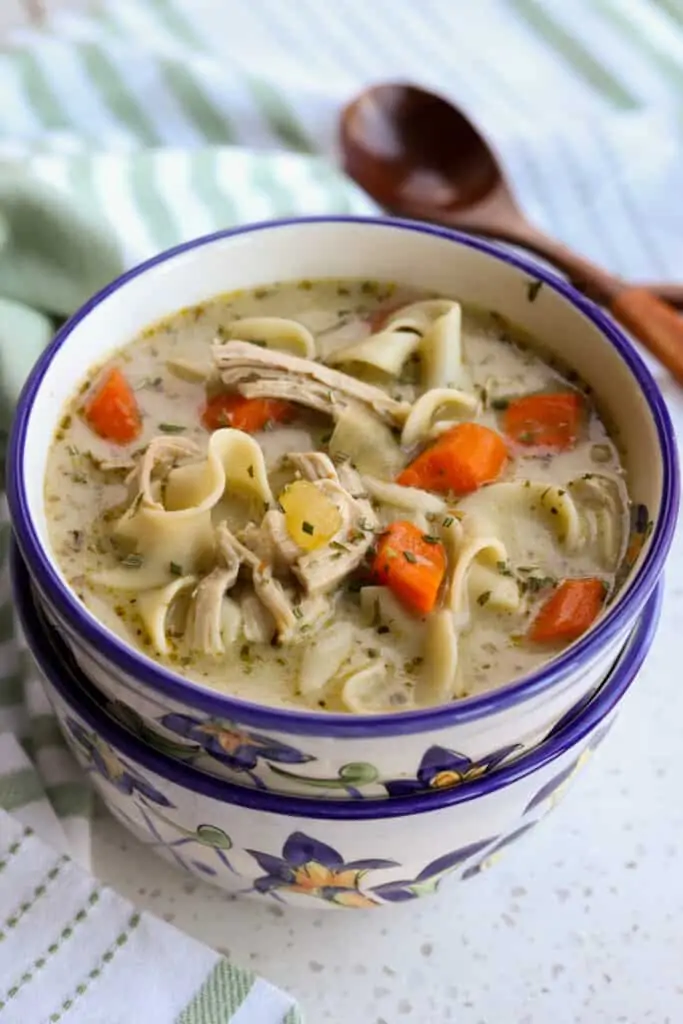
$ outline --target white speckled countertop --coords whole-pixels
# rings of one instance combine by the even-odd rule
[[[113,820],[102,818],[95,829],[95,871],[137,902],[284,987],[300,999],[310,1024],[410,1024],[552,1024],[679,1024],[683,1019],[683,800],[683,681],[677,668],[683,612],[683,536],[680,528],[669,561],[662,621],[651,655],[625,702],[622,715],[589,768],[548,821],[512,849],[495,868],[461,885],[444,886],[439,896],[375,913],[307,912],[231,899],[205,884],[191,881],[133,840]],[[663,374],[657,374],[683,437],[683,396]]]

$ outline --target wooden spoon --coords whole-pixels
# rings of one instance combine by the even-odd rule
[[[340,127],[343,161],[346,172],[383,207],[408,218],[431,221],[524,246],[557,265],[582,292],[605,307],[683,383],[683,320],[666,300],[683,304],[683,286],[633,286],[588,261],[534,227],[521,212],[491,148],[467,118],[445,99],[414,86],[402,84],[385,84],[369,88],[343,109]]]

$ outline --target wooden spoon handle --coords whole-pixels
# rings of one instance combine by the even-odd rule
[[[683,318],[674,307],[660,298],[648,288],[628,285],[575,254],[553,239],[547,239],[541,234],[541,239],[548,257],[568,274],[573,283],[593,300],[606,306],[615,318],[633,334],[673,375],[679,383],[683,384]]]
[[[452,226],[521,246],[548,260],[568,276],[574,285],[597,302],[608,305],[624,286],[619,279],[596,266],[521,218],[506,223],[497,219],[493,223],[479,222],[475,210],[470,220],[469,211],[457,211],[453,217],[445,218]],[[644,286],[652,295],[673,306],[683,307],[683,284],[669,283],[649,283]]]
[[[592,299],[608,307],[614,317],[624,326],[669,370],[679,383],[683,384],[683,318],[674,307],[657,296],[650,288],[628,285],[574,253],[553,239],[547,237],[529,225],[529,234],[538,244],[552,261],[567,273],[574,284]]]
[[[575,286],[594,301],[607,307],[615,318],[621,323],[670,371],[679,383],[683,384],[683,319],[674,307],[661,299],[649,288],[629,285],[619,278],[596,266],[515,214],[506,223],[499,219],[483,217],[476,210],[468,211],[454,211],[443,217],[443,221],[455,227],[478,234],[497,238],[525,247],[549,260],[568,276]]]
[[[661,299],[649,288],[629,285],[570,250],[561,243],[547,236],[525,221],[521,220],[505,226],[482,225],[482,233],[489,234],[526,247],[548,259],[568,275],[573,284],[592,299],[608,308],[616,319],[621,323],[683,384],[683,319],[674,307]],[[467,229],[477,231],[477,227],[471,223]]]
[[[618,293],[610,305],[610,310],[616,319],[644,344],[649,351],[669,370],[679,383],[683,384],[683,319],[673,307],[663,302],[645,287],[627,287]]]
[[[552,263],[569,278],[572,283],[585,294],[598,303],[608,305],[625,286],[623,281],[576,253],[562,243],[540,231],[524,219],[516,217],[506,223],[500,222],[477,224],[468,224],[465,229],[500,239],[526,248]],[[462,216],[459,212],[454,216],[453,221]]]
[[[656,296],[664,302],[678,308],[683,308],[683,284],[679,284],[671,282],[647,282],[642,285],[648,292]]]

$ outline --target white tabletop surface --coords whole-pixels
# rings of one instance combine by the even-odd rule
[[[644,668],[627,697],[619,721],[567,798],[542,826],[510,850],[495,868],[463,884],[445,885],[438,896],[376,912],[293,911],[278,905],[231,898],[165,864],[107,817],[98,821],[95,831],[94,871],[135,901],[291,991],[301,1002],[309,1024],[441,1024],[678,1024],[683,1021],[683,800],[683,680],[679,665],[683,624],[683,537],[680,530],[667,569],[665,604],[657,638]],[[660,381],[683,437],[683,397],[661,371]]]

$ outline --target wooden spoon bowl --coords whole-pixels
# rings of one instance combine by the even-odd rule
[[[521,245],[553,263],[568,276],[574,285],[595,301],[606,306],[683,384],[683,321],[667,300],[683,304],[683,286],[633,286],[586,260],[532,225],[521,211],[492,148],[465,115],[445,99],[420,88],[405,84],[385,84],[371,87],[346,106],[341,116],[340,137],[344,167],[348,174],[383,207],[402,216],[434,222]]]

